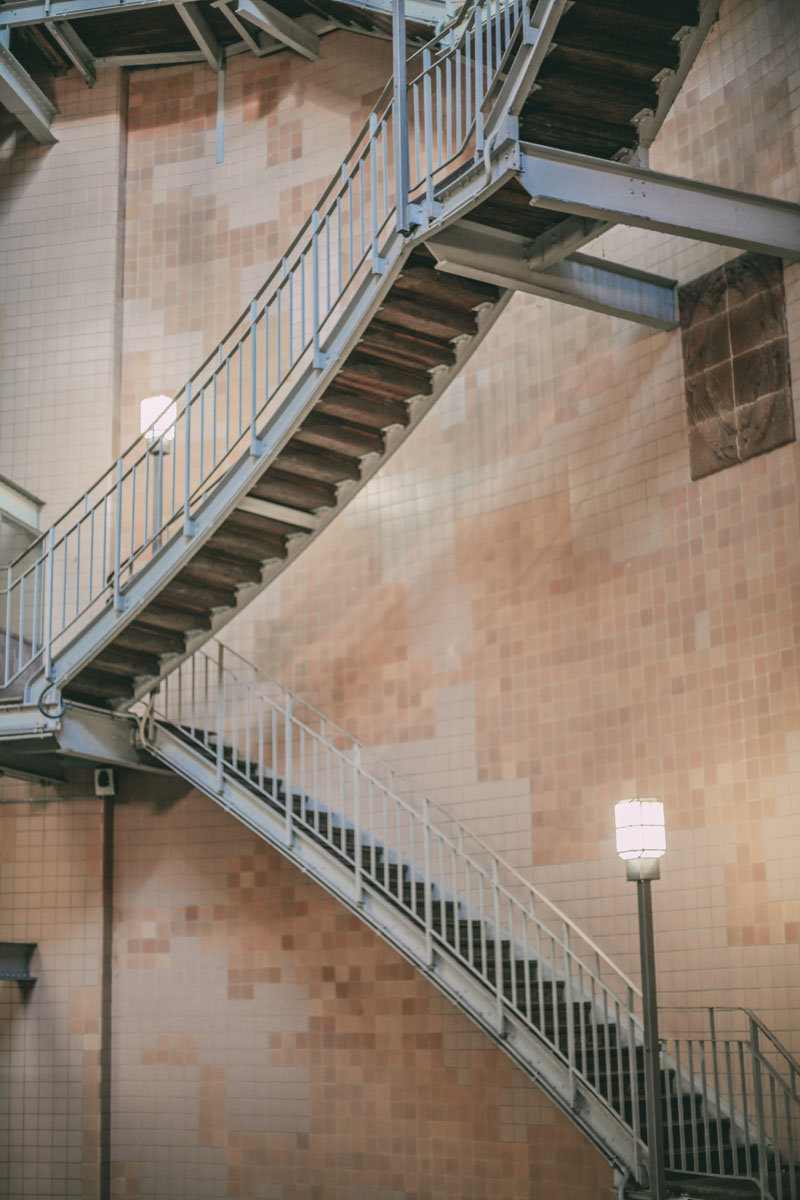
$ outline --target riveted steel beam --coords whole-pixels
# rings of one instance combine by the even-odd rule
[[[224,64],[224,54],[223,49],[210,27],[198,3],[185,3],[179,2],[175,4],[176,10],[191,34],[203,56],[214,71],[218,73]]]
[[[532,268],[525,256],[529,245],[524,238],[493,229],[465,219],[447,228],[427,244],[437,259],[437,267],[444,271],[637,322],[663,330],[675,328],[678,322],[675,281],[587,255],[575,254],[544,270]]]
[[[539,207],[597,220],[617,223],[794,259],[800,255],[800,205],[793,204],[579,154],[528,143],[520,143],[520,181]]]
[[[237,0],[236,15],[249,21],[301,55],[312,61],[316,61],[320,58],[319,47],[319,38],[296,21],[286,16],[264,0]]]
[[[88,87],[92,87],[96,81],[96,75],[93,56],[87,47],[69,23],[65,21],[51,21],[45,23],[45,27],[83,77]]]
[[[58,140],[50,129],[51,121],[58,111],[8,49],[0,41],[0,101],[41,144],[53,144]]]

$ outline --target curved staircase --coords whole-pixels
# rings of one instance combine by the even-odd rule
[[[7,742],[54,738],[66,708],[88,713],[93,757],[105,722],[116,729],[114,753],[131,763],[124,712],[140,700],[135,766],[160,762],[212,796],[360,915],[462,1008],[553,1098],[615,1167],[620,1195],[649,1187],[639,991],[568,918],[449,815],[403,795],[343,732],[299,718],[289,693],[273,694],[201,647],[319,534],[418,423],[483,338],[517,287],[666,328],[675,326],[674,284],[576,252],[615,222],[800,256],[800,207],[657,175],[646,167],[647,152],[715,16],[717,0],[680,0],[658,7],[649,0],[475,0],[407,63],[400,2],[396,5],[395,76],[307,222],[251,305],[179,393],[168,421],[134,443],[25,554],[11,564],[0,598],[0,717],[8,716]],[[798,1067],[759,1025],[766,1052],[750,1024],[747,1038],[681,1038],[662,1051],[663,1121],[671,1184],[699,1195],[734,1194],[797,1200]]]
[[[137,717],[141,748],[204,792],[314,878],[400,952],[482,1028],[573,1121],[615,1168],[618,1191],[633,1197],[650,1188],[641,992],[579,927],[446,810],[418,795],[410,784],[323,715],[217,643],[180,666]],[[796,1149],[800,1115],[800,1067],[763,1024],[747,1010],[699,1010],[711,1027],[661,1041],[661,1113],[668,1188],[675,1195],[797,1200],[800,1170]],[[678,1020],[691,1024],[698,1010],[682,1009]]]
[[[397,15],[394,77],[313,213],[246,312],[176,396],[171,424],[136,441],[27,552],[10,565],[0,597],[0,701],[62,697],[119,710],[147,692],[240,610],[310,543],[408,435],[475,349],[517,287],[669,328],[675,325],[674,284],[574,252],[617,220],[727,242],[800,252],[800,208],[744,197],[754,206],[768,204],[772,227],[760,237],[740,195],[653,175],[641,164],[715,16],[718,0],[681,0],[657,10],[646,0],[475,0],[428,45],[405,62],[401,15]],[[697,220],[674,214],[673,187],[701,188]],[[633,199],[652,192],[659,212],[639,212]]]

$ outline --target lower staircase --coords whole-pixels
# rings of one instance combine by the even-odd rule
[[[591,939],[467,828],[428,800],[326,718],[274,682],[257,680],[253,669],[219,643],[182,664],[138,715],[141,742],[153,755],[227,809],[323,885],[417,967],[482,1028],[552,1098],[614,1166],[620,1195],[635,1196],[650,1189],[640,992]],[[688,1036],[662,1039],[661,1068],[663,1137],[669,1190],[676,1195],[754,1197],[797,1200],[800,1176],[796,1147],[800,1125],[800,1067],[755,1015],[744,1010],[683,1010],[679,1020],[695,1024]],[[697,1011],[711,1026],[698,1036]]]

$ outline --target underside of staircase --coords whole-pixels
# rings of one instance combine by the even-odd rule
[[[468,159],[434,181],[427,212],[407,237],[393,241],[346,339],[310,385],[302,412],[234,501],[175,550],[176,533],[160,574],[152,562],[153,586],[128,599],[124,555],[119,570],[122,604],[114,597],[114,619],[100,612],[95,641],[82,628],[79,647],[42,666],[32,634],[31,666],[7,686],[0,698],[18,697],[27,681],[32,699],[53,683],[67,699],[120,710],[142,695],[245,605],[308,545],[406,437],[477,346],[512,294],[510,290],[440,264],[434,235],[453,217],[468,217],[470,229],[510,235],[526,246],[530,259],[548,265],[602,232],[604,222],[564,214],[545,200],[534,201],[516,174],[482,179]],[[657,9],[646,0],[578,0],[534,6],[550,23],[546,50],[518,86],[518,139],[607,161],[626,162],[654,135],[672,97],[664,82],[684,78],[712,15],[712,5],[683,0]],[[491,88],[508,89],[526,49],[523,32],[506,38]],[[441,219],[431,219],[447,196],[456,198]],[[500,32],[495,29],[494,54],[499,60]],[[24,658],[25,638],[19,637],[19,655]]]
[[[695,58],[718,6],[710,0],[679,0],[658,7],[649,0],[486,0],[467,7],[413,63],[410,85],[387,89],[344,167],[250,309],[181,392],[172,451],[164,436],[133,448],[11,569],[5,594],[4,687],[0,692],[0,770],[7,745],[25,771],[36,765],[35,739],[48,739],[47,751],[179,773],[281,851],[387,939],[487,1032],[556,1102],[615,1167],[619,1191],[636,1197],[649,1180],[643,1050],[635,987],[592,943],[582,959],[572,943],[585,935],[536,892],[553,921],[539,919],[525,880],[500,881],[503,864],[485,845],[473,858],[431,822],[428,803],[414,810],[350,758],[294,720],[288,697],[276,704],[217,662],[204,661],[202,646],[309,545],[409,435],[487,335],[517,286],[558,293],[564,270],[578,279],[579,303],[598,307],[586,279],[612,276],[674,300],[674,285],[576,253],[611,225],[625,223],[736,245],[755,246],[800,254],[800,208],[658,176],[646,167],[647,150]],[[663,1124],[671,1182],[677,1192],[799,1200],[795,1157],[753,1130],[752,1120],[667,1054],[662,1060]],[[671,329],[670,308],[650,299],[649,324]],[[674,216],[675,195],[696,186],[689,218]],[[155,519],[151,476],[159,471],[158,501],[171,497],[168,517]],[[390,116],[404,130],[393,168],[389,170]],[[84,748],[66,748],[73,710]],[[298,345],[281,341],[281,320],[296,323]],[[443,91],[454,99],[456,117],[434,103]],[[412,172],[392,202],[389,186]],[[340,279],[325,258],[334,245]],[[229,398],[238,371],[238,413]],[[349,252],[349,275],[342,285],[342,260]],[[475,76],[474,105],[463,99]],[[198,678],[206,691],[195,710]],[[224,383],[227,409],[217,417]],[[209,450],[205,424],[213,405]]]

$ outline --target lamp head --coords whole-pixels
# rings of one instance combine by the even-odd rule
[[[175,436],[175,423],[177,419],[177,406],[171,397],[163,394],[147,398],[140,403],[140,431],[151,444],[157,440],[171,442]]]
[[[658,860],[663,856],[666,850],[665,825],[663,803],[651,798],[633,798],[615,804],[616,847],[619,856],[628,863],[628,878],[657,878],[659,874]]]

